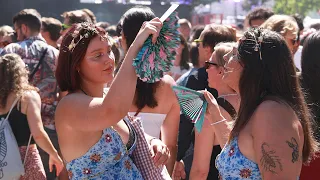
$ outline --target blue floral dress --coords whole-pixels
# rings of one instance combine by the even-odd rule
[[[112,127],[104,130],[102,135],[99,141],[93,146],[82,156],[69,162],[66,166],[70,180],[84,180],[82,179],[99,180],[143,180],[142,176],[130,157],[129,156],[135,148],[136,142],[136,138],[133,143],[133,144],[129,150],[127,150],[126,146],[123,142],[119,134]],[[130,128],[130,131],[134,132],[133,128]]]
[[[216,166],[219,172],[220,179],[225,180],[243,180],[247,179],[258,180],[262,180],[262,178],[257,164],[245,157],[240,151],[238,144],[238,139],[236,136],[230,143],[226,145],[216,159]]]

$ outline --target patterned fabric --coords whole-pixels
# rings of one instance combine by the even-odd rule
[[[172,65],[172,61],[175,59],[175,55],[172,52],[176,50],[180,43],[180,40],[178,28],[179,27],[178,20],[177,12],[173,12],[163,23],[163,27],[162,28],[157,39],[156,43],[152,43],[152,39],[151,36],[145,41],[141,49],[138,53],[136,58],[133,61],[133,66],[135,69],[137,75],[143,82],[152,83],[158,82],[162,78],[165,73],[169,72]]]
[[[146,139],[140,118],[135,118],[131,116],[128,116],[124,118],[128,118],[136,131],[138,136],[136,149],[133,152],[133,159],[135,164],[140,171],[142,175],[145,180],[171,180],[171,178],[167,171],[166,166],[162,166],[156,167],[151,157],[150,147],[149,144]]]
[[[257,164],[245,157],[240,151],[238,144],[238,139],[236,136],[230,143],[225,146],[221,152],[217,157],[216,162],[216,166],[219,171],[220,175],[220,179],[225,180],[243,180],[247,179],[258,180],[262,180],[262,178]]]
[[[123,143],[121,138],[119,134],[112,128],[108,128],[104,130],[102,135],[99,141],[93,146],[82,156],[66,164],[66,166],[70,180],[81,180],[85,179],[96,180],[141,180],[143,179],[138,169],[129,156],[133,151],[136,144],[136,139],[134,144],[128,151]]]
[[[54,76],[55,68],[55,63],[58,56],[58,50],[51,46],[47,44],[40,34],[39,36],[35,36],[18,43],[14,43],[7,45],[1,53],[3,55],[10,53],[15,53],[21,56],[22,59],[28,67],[30,74],[37,65],[45,49],[48,48],[48,49],[43,62],[39,69],[34,76],[31,84],[39,88],[42,104],[41,112],[43,124],[51,129],[55,128],[54,127],[54,114],[57,103],[57,94],[56,96],[57,89],[56,84],[56,80]]]
[[[40,156],[36,146],[34,145],[33,145],[29,147],[29,148],[24,167],[25,169],[25,175],[20,178],[20,180],[46,180],[46,176]],[[21,146],[23,147],[19,147],[21,158],[23,163],[24,160],[27,147],[25,146]]]

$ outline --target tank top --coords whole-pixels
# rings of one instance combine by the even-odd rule
[[[107,179],[114,180],[118,179],[127,180],[133,180],[131,179],[139,180],[143,179],[140,172],[135,165],[130,157],[136,145],[136,133],[130,122],[125,121],[130,130],[129,141],[127,144],[123,144],[123,142],[120,136],[116,130],[111,127],[104,130],[101,137],[96,144],[91,147],[84,155],[71,161],[65,164],[68,171],[68,175],[70,180],[86,179],[95,180],[102,180]]]
[[[16,139],[17,143],[19,147],[28,145],[29,138],[31,133],[27,119],[27,116],[18,110],[18,106],[21,107],[21,102],[20,100],[14,108],[13,108],[11,113],[8,119],[10,125],[13,133]],[[0,119],[5,119],[8,113],[5,114],[1,115],[0,114]],[[31,144],[35,144],[35,142],[33,138],[32,137],[30,145]]]
[[[150,113],[143,113],[141,112],[137,114],[138,115],[136,116],[141,118],[142,125],[145,132],[147,134],[153,137],[160,138],[161,127],[166,117],[166,114]],[[133,116],[137,113],[133,112],[130,112],[128,114],[131,116]]]

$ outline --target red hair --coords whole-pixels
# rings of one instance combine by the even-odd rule
[[[77,68],[83,59],[86,53],[89,44],[91,40],[95,37],[99,35],[103,38],[107,35],[105,31],[101,28],[89,23],[82,23],[73,25],[64,37],[61,45],[58,59],[58,63],[55,74],[57,82],[62,92],[63,91],[73,92],[81,88],[80,87],[81,79],[77,70]]]

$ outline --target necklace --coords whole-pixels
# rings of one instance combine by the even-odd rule
[[[88,96],[88,95],[81,87],[80,89],[84,94]],[[105,89],[104,88],[103,95],[106,95]]]
[[[239,94],[227,94],[225,95],[218,96],[218,98],[226,97],[231,96],[235,96]]]
[[[80,89],[86,96],[87,94],[81,87]]]

